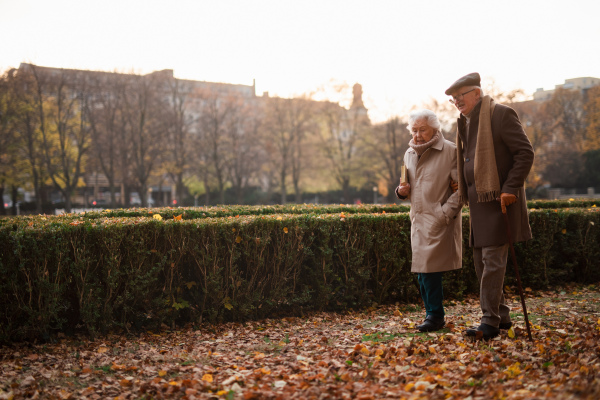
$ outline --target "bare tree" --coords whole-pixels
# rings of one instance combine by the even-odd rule
[[[410,137],[406,124],[401,122],[399,117],[396,116],[383,123],[373,126],[369,134],[365,136],[362,143],[366,157],[371,163],[364,169],[371,172],[375,176],[376,180],[385,182],[387,193],[393,193],[399,182],[404,154],[408,148],[408,144]],[[391,196],[392,202],[397,200],[395,196]]]
[[[320,108],[321,128],[319,129],[322,147],[325,154],[330,163],[333,175],[340,186],[344,196],[343,201],[349,202],[349,191],[352,178],[360,169],[360,165],[357,161],[356,156],[358,140],[369,129],[370,123],[364,109],[352,109],[348,110],[335,103],[327,102],[323,102]]]
[[[48,178],[44,163],[44,157],[42,145],[43,141],[41,135],[39,117],[35,103],[35,85],[32,75],[18,70],[12,69],[7,76],[9,85],[8,92],[12,94],[11,102],[13,106],[14,117],[13,124],[16,145],[15,154],[20,170],[25,171],[26,178],[34,191],[37,214],[42,212],[42,205],[46,195],[44,189],[44,181]],[[20,171],[12,171],[16,176]]]
[[[184,180],[185,174],[189,168],[191,143],[190,130],[190,126],[192,122],[192,118],[187,111],[189,88],[185,87],[185,82],[180,80],[171,78],[166,82],[169,92],[168,106],[168,117],[170,122],[167,130],[168,138],[165,144],[167,151],[164,167],[174,184],[176,189],[176,197],[181,201],[183,200],[185,187]]]
[[[126,151],[123,120],[121,116],[126,88],[125,76],[120,74],[98,74],[89,80],[90,92],[94,100],[87,103],[87,109],[92,135],[92,158],[100,168],[107,179],[110,192],[110,204],[113,208],[116,204],[116,183],[123,170],[123,165],[119,165],[121,151]]]
[[[133,183],[139,193],[142,207],[147,207],[147,197],[149,180],[156,167],[161,163],[167,128],[166,124],[169,119],[164,115],[165,105],[157,89],[160,77],[150,75],[148,76],[135,76],[131,79],[124,97],[124,116],[126,123],[126,129]]]
[[[291,175],[296,201],[300,203],[302,194],[300,183],[302,175],[304,158],[303,153],[304,144],[308,133],[313,130],[315,116],[312,105],[312,101],[304,97],[288,99],[280,98],[269,98],[265,105],[265,127],[264,132],[267,136],[268,143],[266,149],[270,155],[271,164],[278,172],[278,180],[282,204],[287,204],[287,179]]]
[[[38,114],[40,131],[42,135],[44,159],[50,178],[65,200],[65,211],[70,212],[72,208],[72,197],[83,173],[84,161],[84,156],[89,149],[91,138],[90,130],[85,111],[88,98],[86,82],[76,71],[62,70],[57,73],[49,73],[44,68],[30,65],[29,70],[33,77],[35,96],[34,100]]]
[[[233,114],[236,114],[239,110],[239,103],[232,95],[225,97],[216,92],[211,90],[205,90],[199,93],[203,104],[201,114],[198,121],[198,127],[200,152],[205,156],[206,166],[204,173],[205,186],[209,184],[210,180],[210,176],[214,177],[219,194],[219,200],[221,204],[225,204],[225,189],[227,182],[227,175],[230,144],[227,132]]]
[[[0,78],[0,202],[0,214],[6,214],[3,198],[6,186],[12,178],[15,172],[11,166],[14,164],[13,151],[10,151],[15,148],[16,141],[15,122],[18,117],[14,91],[13,86],[15,71],[11,70],[4,73]]]
[[[230,148],[228,164],[229,175],[235,194],[237,204],[242,204],[244,201],[245,190],[251,181],[256,175],[261,165],[261,157],[262,151],[259,138],[259,130],[261,121],[256,104],[244,104],[240,102],[239,106],[235,108],[238,112],[232,113],[231,118],[228,123],[227,131],[229,147]]]

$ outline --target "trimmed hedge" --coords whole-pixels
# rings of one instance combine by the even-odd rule
[[[0,226],[0,315],[0,342],[24,339],[48,339],[58,332],[85,331],[92,335],[115,330],[135,331],[190,323],[242,320],[287,314],[299,315],[306,310],[339,310],[400,301],[418,301],[418,291],[410,266],[410,222],[407,213],[343,213],[332,214],[305,214],[249,215],[236,217],[189,219],[157,219],[150,217],[113,218],[80,216],[14,218]],[[534,239],[516,247],[523,284],[533,288],[543,288],[568,281],[593,282],[600,280],[599,216],[596,208],[582,209],[533,210],[529,213]],[[470,247],[464,244],[463,269],[446,274],[444,288],[448,298],[478,291]],[[464,215],[464,243],[468,243],[468,214]],[[507,284],[514,280],[510,261]]]
[[[327,205],[299,204],[294,205],[250,206],[241,206],[237,205],[231,206],[194,207],[182,208],[142,208],[120,209],[108,209],[100,211],[85,212],[85,218],[111,218],[134,217],[147,217],[159,214],[164,218],[173,218],[180,215],[185,219],[217,218],[253,215],[264,215],[287,214],[297,215],[304,214],[334,214],[339,213],[352,214],[375,213],[397,213],[410,211],[410,206],[399,204],[375,205]],[[77,213],[69,215],[78,217]]]
[[[252,215],[262,215],[291,214],[295,215],[306,214],[335,214],[339,213],[352,214],[375,213],[401,213],[410,211],[410,205],[404,204],[373,205],[369,204],[357,205],[330,205],[296,204],[294,205],[250,206],[243,206],[237,205],[225,206],[175,208],[166,207],[160,208],[144,208],[110,209],[86,212],[82,214],[66,214],[61,217],[76,219],[83,217],[87,219],[151,217],[158,214],[163,218],[169,219],[179,216],[185,219],[219,218]],[[528,206],[529,210],[544,209],[583,208],[600,207],[600,200],[575,199],[571,200],[528,200]],[[0,225],[11,223],[11,219],[0,219]],[[468,208],[464,207],[463,212],[468,212]]]

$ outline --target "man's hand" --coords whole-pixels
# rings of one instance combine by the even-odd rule
[[[406,182],[404,183],[400,183],[400,185],[397,190],[397,191],[399,195],[404,197],[408,197],[410,193],[410,184]]]
[[[455,193],[458,189],[458,182],[456,182],[451,179],[450,180],[450,187],[452,191],[452,193]]]
[[[507,212],[506,207],[516,202],[516,196],[512,194],[506,193],[501,193],[499,200],[501,204],[502,212],[502,213],[506,214]]]

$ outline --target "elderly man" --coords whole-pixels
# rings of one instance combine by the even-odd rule
[[[458,79],[444,93],[452,97],[449,101],[460,111],[456,141],[460,200],[468,202],[470,210],[470,245],[473,249],[474,263],[480,286],[480,303],[483,315],[479,327],[467,330],[466,335],[488,339],[497,336],[501,329],[509,329],[512,324],[503,293],[503,285],[509,248],[508,239],[502,213],[507,211],[512,238],[515,242],[528,240],[532,237],[528,219],[524,183],[534,161],[534,151],[515,111],[509,107],[497,103],[489,96],[484,96],[480,86],[480,77],[478,73],[472,73]]]

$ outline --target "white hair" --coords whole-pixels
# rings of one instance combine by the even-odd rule
[[[412,133],[412,128],[415,122],[421,120],[425,119],[427,121],[427,125],[432,128],[439,132],[441,131],[441,124],[438,118],[434,112],[430,110],[426,109],[414,111],[409,114],[408,121],[408,130]]]

